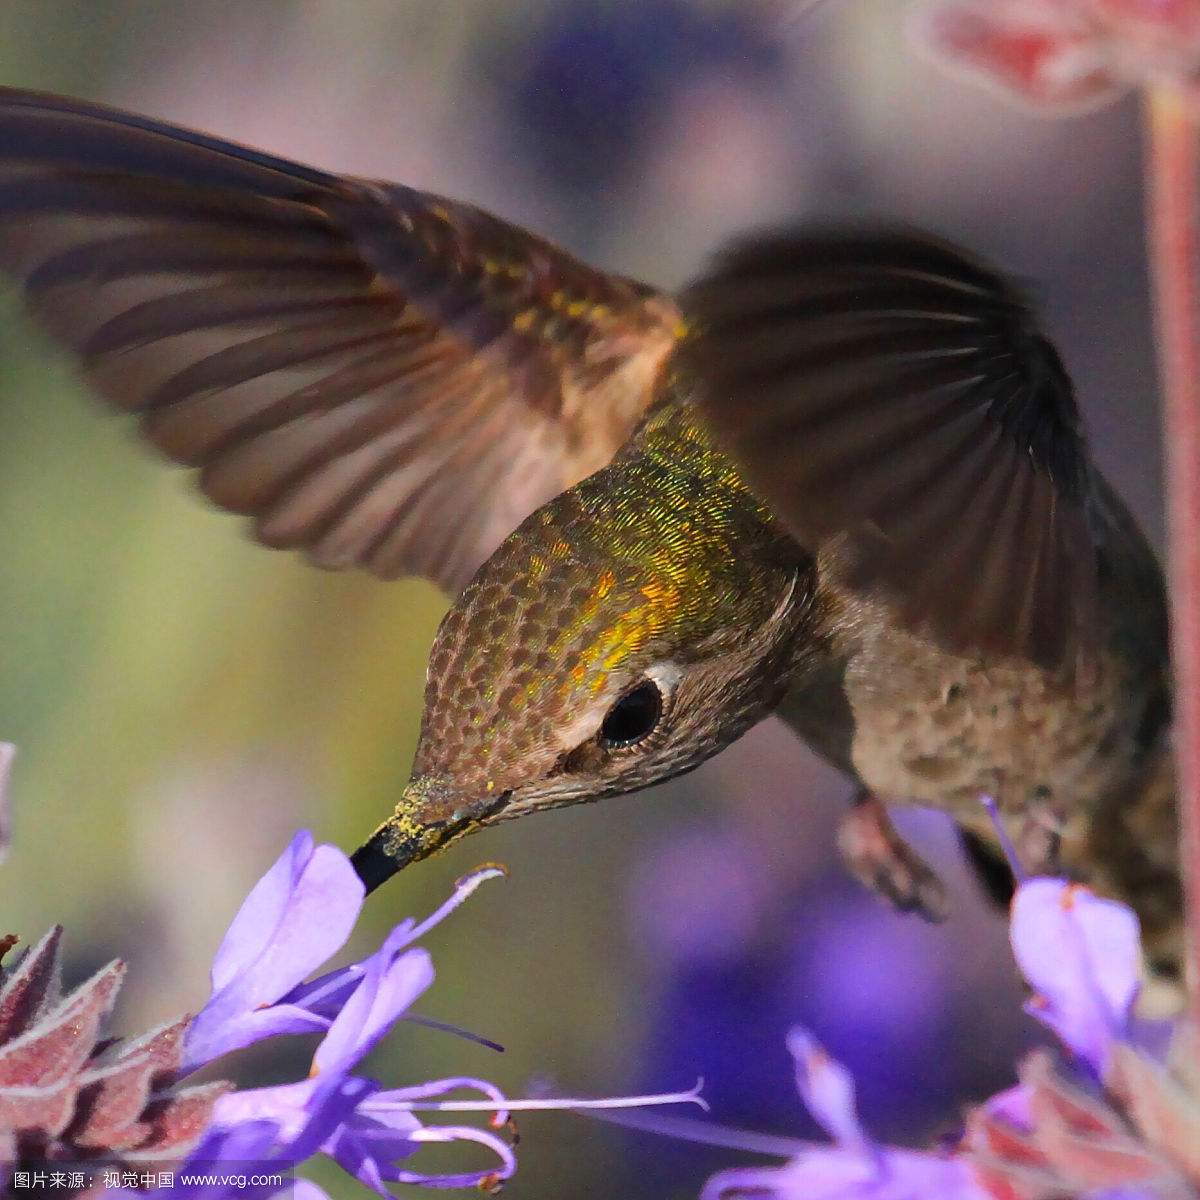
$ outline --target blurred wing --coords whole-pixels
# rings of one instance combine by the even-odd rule
[[[684,305],[697,331],[687,351],[703,383],[701,403],[727,447],[795,535],[806,545],[845,532],[855,547],[850,586],[884,592],[906,625],[934,637],[951,651],[1023,656],[1047,667],[1063,663],[1094,636],[1098,555],[1089,526],[1090,471],[1071,385],[1054,348],[1040,335],[1024,302],[1004,280],[949,245],[901,232],[800,232],[734,246],[686,296]]]
[[[405,188],[339,177],[155,121],[71,100],[0,89],[0,269],[17,274],[36,319],[79,356],[87,379],[116,406],[139,415],[143,434],[178,462],[199,468],[202,488],[219,506],[252,517],[256,537],[270,546],[300,548],[324,567],[364,566],[384,578],[418,572],[450,588],[460,586],[507,533],[540,504],[605,463],[629,435],[651,398],[660,366],[675,345],[678,315],[672,302],[633,282],[598,272],[535,236],[472,207]]]

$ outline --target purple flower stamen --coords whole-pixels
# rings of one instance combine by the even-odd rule
[[[1006,827],[994,797],[988,793],[981,796],[981,801],[989,816],[997,835],[998,840],[1014,878],[1019,883],[1023,883],[1027,877],[1016,848]]]

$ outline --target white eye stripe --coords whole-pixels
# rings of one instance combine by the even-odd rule
[[[670,660],[665,660],[649,666],[643,673],[644,677],[654,682],[662,694],[665,701],[671,698],[682,676],[683,672],[679,665]]]

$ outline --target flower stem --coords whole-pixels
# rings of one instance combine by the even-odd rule
[[[1147,108],[1149,139],[1147,181],[1150,254],[1161,381],[1163,386],[1170,591],[1172,603],[1172,642],[1176,703],[1175,732],[1181,838],[1181,867],[1187,906],[1185,961],[1193,1016],[1200,1018],[1200,282],[1197,277],[1198,219],[1197,173],[1200,166],[1196,113],[1187,100],[1176,92],[1163,86],[1149,93]]]

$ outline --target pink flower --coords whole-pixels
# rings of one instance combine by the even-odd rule
[[[930,0],[918,7],[913,27],[918,41],[944,63],[1040,110],[1065,111],[1093,108],[1112,101],[1131,88],[1165,82],[1192,90],[1200,77],[1200,0]]]

